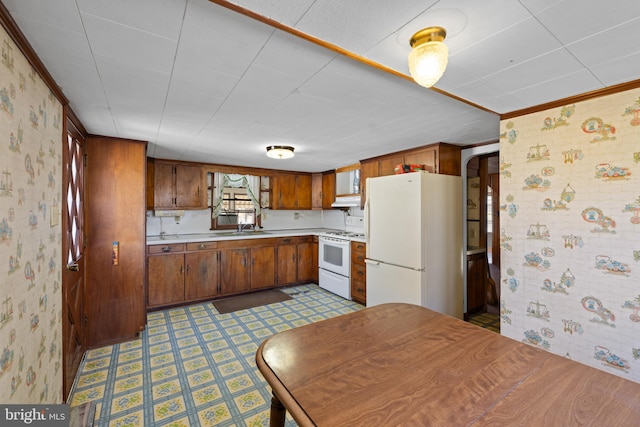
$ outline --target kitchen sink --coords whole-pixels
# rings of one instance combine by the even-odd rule
[[[251,236],[258,235],[271,234],[271,233],[267,231],[257,230],[258,231],[251,230],[247,230],[245,231],[240,231],[242,232],[236,231],[222,232],[212,233],[211,235],[212,237],[229,236],[245,236],[249,237]]]

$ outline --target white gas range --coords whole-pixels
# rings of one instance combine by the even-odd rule
[[[319,258],[318,262],[319,268],[319,286],[346,299],[351,299],[350,284],[350,267],[351,263],[350,250],[350,241],[353,239],[364,239],[364,233],[345,231],[327,231],[319,234]]]

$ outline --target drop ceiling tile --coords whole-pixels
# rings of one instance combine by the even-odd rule
[[[636,0],[618,0],[614,3],[604,3],[598,0],[570,0],[557,2],[536,14],[536,18],[564,44],[569,44],[587,38],[593,37],[612,28],[640,17],[640,3]]]
[[[238,76],[241,76],[256,57],[264,45],[275,30],[271,27],[207,1],[191,1],[188,5],[178,51],[177,59],[178,63],[185,62],[192,64],[202,64],[203,68]]]
[[[610,29],[601,33],[569,45],[567,49],[586,67],[596,66],[616,59],[625,57],[640,52],[640,45],[636,37],[627,36],[633,32],[637,32],[640,25],[640,17],[638,19]],[[640,64],[636,64],[636,69],[640,68]],[[606,50],[606,56],[602,55]]]
[[[315,2],[309,10],[299,21],[296,28],[315,37],[354,53],[361,54],[385,38],[387,34],[380,34],[377,28],[380,24],[371,18],[364,17],[350,8],[345,7],[333,1],[325,1],[321,2]]]
[[[111,136],[115,137],[120,136],[116,127],[111,110],[103,106],[86,104],[81,104],[81,108],[74,108],[74,104],[70,105],[89,134]]]
[[[237,5],[255,12],[260,15],[264,16],[291,27],[294,27],[299,20],[307,11],[316,0],[287,0],[271,1],[267,2],[262,0],[233,0],[229,2]]]
[[[28,41],[41,59],[45,58],[53,60],[64,58],[64,61],[81,66],[90,67],[95,67],[88,41],[84,33],[75,32],[64,27],[43,22],[39,20],[19,15],[14,18],[18,24],[28,35]]]
[[[640,68],[640,53],[635,53],[612,61],[590,67],[590,69],[598,80],[602,82],[604,85],[609,86],[634,80],[636,80],[640,77],[638,71]]]
[[[84,32],[82,24],[75,0],[58,0],[54,2],[49,0],[33,0],[29,1],[21,0],[2,0],[2,2],[10,12],[15,19],[17,15],[27,18],[35,20],[52,25],[64,28],[68,30],[80,33]],[[35,29],[31,29],[26,33],[31,33]]]
[[[503,92],[511,92],[529,86],[533,85],[565,75],[571,74],[580,70],[584,67],[565,49],[558,49],[558,50],[542,55],[525,62],[510,67],[488,76],[483,79]]]
[[[476,44],[472,48],[466,49],[458,54],[451,55],[448,67],[465,68],[473,75],[477,77],[483,77],[513,66],[549,52],[559,49],[561,45],[551,34],[534,19],[528,19],[495,34]]]
[[[90,15],[84,14],[82,16],[90,44],[94,55],[104,57],[120,64],[167,73],[171,72],[177,46],[177,41],[154,35],[150,33]]]
[[[588,70],[584,69],[575,73],[552,80],[546,81],[538,85],[530,86],[520,90],[514,91],[513,94],[527,100],[530,105],[537,105],[572,96],[578,94],[587,92],[604,87]]]
[[[296,79],[301,83],[308,79],[334,59],[338,54],[326,48],[287,33],[280,31],[275,31],[261,50],[255,59],[254,64],[280,72]]]
[[[126,26],[134,27],[140,30],[175,40],[179,38],[186,0],[111,0],[107,1],[89,0],[77,0],[80,11],[85,15],[91,15]]]

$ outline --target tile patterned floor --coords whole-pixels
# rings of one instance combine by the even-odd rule
[[[473,324],[487,329],[500,334],[500,316],[496,314],[488,313],[478,313],[476,314],[471,314],[469,317],[469,322]]]
[[[95,427],[174,426],[249,426],[253,427],[268,426],[269,409],[271,390],[255,365],[255,352],[262,341],[276,333],[299,326],[359,310],[364,307],[325,291],[313,284],[283,289],[294,298],[283,302],[227,314],[219,314],[210,302],[149,313],[147,317],[147,327],[139,339],[88,351],[81,365],[69,402],[72,407],[91,401],[96,403]],[[499,317],[484,313],[470,317],[471,323],[499,332]],[[287,426],[296,426],[295,422],[288,415]]]
[[[262,341],[274,334],[291,328],[359,310],[362,306],[324,291],[314,284],[282,289],[292,296],[292,300],[222,315],[218,313],[210,302],[149,313],[147,317],[147,328],[137,340],[88,351],[80,367],[78,377],[69,401],[72,407],[91,401],[96,401],[95,426],[268,426],[268,420],[271,391],[255,365],[255,352]],[[295,426],[295,422],[289,418],[286,425]]]

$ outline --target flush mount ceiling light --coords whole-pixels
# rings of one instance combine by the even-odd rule
[[[279,159],[286,159],[294,157],[294,148],[290,146],[269,146],[266,148],[267,152],[267,156],[272,158]]]
[[[409,68],[412,78],[420,85],[428,88],[432,86],[440,79],[444,72],[448,62],[448,48],[443,42],[446,36],[446,30],[441,27],[428,27],[417,32],[411,37],[410,42],[412,49],[408,57]]]

